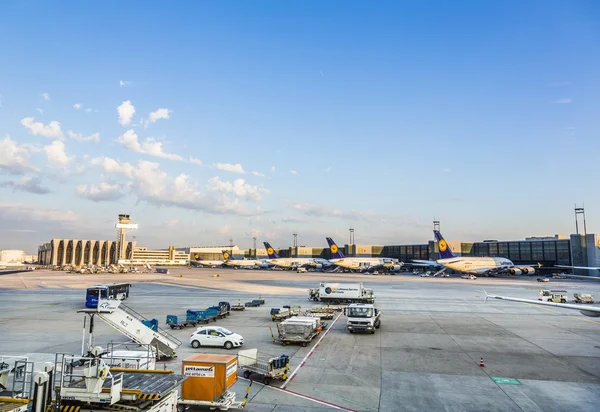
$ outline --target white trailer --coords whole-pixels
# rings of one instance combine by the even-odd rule
[[[309,289],[309,299],[313,300],[335,304],[340,303],[374,303],[375,297],[372,289],[364,288],[362,283],[332,283],[322,282],[318,289]]]

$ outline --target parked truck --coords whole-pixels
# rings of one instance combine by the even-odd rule
[[[578,303],[594,304],[594,299],[592,294],[587,293],[574,293],[575,302]]]
[[[344,313],[347,317],[347,328],[351,334],[356,331],[361,331],[370,332],[372,335],[381,325],[381,311],[377,309],[371,304],[350,304],[344,309]]]
[[[567,303],[567,291],[563,290],[540,290],[540,296],[538,300],[546,302],[563,303]]]
[[[335,304],[342,303],[368,303],[372,304],[375,300],[375,296],[372,289],[364,288],[362,283],[332,283],[322,282],[318,288],[309,289],[309,299],[311,300]]]

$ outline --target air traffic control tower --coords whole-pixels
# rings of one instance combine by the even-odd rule
[[[115,250],[116,255],[117,255],[115,260],[118,264],[122,259],[126,259],[126,233],[128,229],[134,230],[138,228],[138,224],[132,223],[130,219],[130,215],[126,214],[119,214],[117,224],[114,226],[118,229],[117,234],[117,246]]]

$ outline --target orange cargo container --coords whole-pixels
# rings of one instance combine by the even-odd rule
[[[204,354],[196,354],[185,359],[182,363],[182,374],[187,377],[182,386],[182,399],[185,400],[214,402],[230,389],[237,380],[237,374],[238,364],[236,355]]]

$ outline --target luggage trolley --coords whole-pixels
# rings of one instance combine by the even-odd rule
[[[248,380],[253,373],[259,374],[263,376],[263,383],[268,386],[272,379],[279,379],[283,381],[287,380],[289,368],[289,358],[287,355],[275,356],[260,352],[256,348],[252,349],[242,350],[238,352],[238,361],[240,369],[244,369],[243,376]]]

